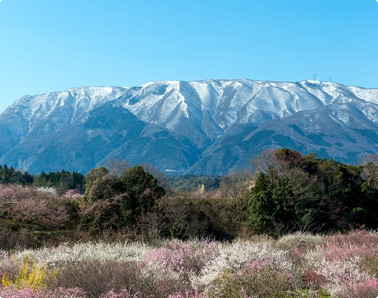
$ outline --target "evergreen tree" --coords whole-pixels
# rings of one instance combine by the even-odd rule
[[[258,176],[256,184],[251,191],[249,204],[248,217],[250,224],[256,232],[278,235],[299,230],[317,232],[346,230],[352,227],[361,227],[365,225],[371,228],[377,228],[378,196],[377,189],[368,185],[361,175],[362,167],[343,164],[333,160],[317,159],[315,155],[302,156],[300,153],[286,149],[280,149],[275,151],[267,165]]]

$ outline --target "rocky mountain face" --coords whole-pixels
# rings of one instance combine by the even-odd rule
[[[321,157],[331,158],[348,163],[356,163],[364,154],[378,154],[378,89],[367,89],[326,82],[305,81],[294,83],[286,82],[253,81],[245,80],[211,80],[191,82],[175,81],[153,82],[131,88],[113,87],[83,87],[35,96],[26,96],[18,100],[0,115],[0,163],[33,173],[67,170],[85,173],[92,168],[105,164],[109,159],[126,160],[132,164],[149,163],[167,174],[199,174],[220,175],[248,165],[250,158],[266,149],[283,147],[297,150],[305,154],[314,153]]]

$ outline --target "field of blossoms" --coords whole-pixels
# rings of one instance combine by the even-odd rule
[[[140,243],[111,243],[97,242],[69,244],[31,250],[0,251],[0,271],[1,283],[0,294],[1,298],[20,297],[40,298],[51,297],[88,297],[117,298],[166,297],[174,298],[253,297],[305,297],[376,298],[378,294],[378,233],[369,231],[356,231],[348,233],[323,236],[298,233],[284,236],[277,240],[261,236],[252,237],[247,240],[236,240],[232,242],[217,242],[202,240],[181,241],[177,240],[165,241],[154,240],[148,244]]]

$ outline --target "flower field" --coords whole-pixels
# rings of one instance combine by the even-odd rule
[[[355,231],[347,233],[323,236],[299,233],[284,236],[277,240],[262,236],[253,237],[247,240],[236,240],[232,242],[217,242],[202,240],[181,241],[177,240],[168,241],[156,240],[149,243],[112,243],[96,242],[69,244],[62,244],[58,246],[31,250],[0,251],[0,269],[1,283],[0,294],[1,298],[20,297],[40,298],[49,297],[91,297],[114,298],[139,297],[202,298],[225,297],[305,297],[376,298],[378,294],[378,232]]]

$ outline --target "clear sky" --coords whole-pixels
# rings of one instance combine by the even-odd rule
[[[59,91],[78,86],[133,86],[156,80],[187,80],[247,78],[257,80],[296,81],[311,79],[317,74],[317,80],[332,80],[343,84],[378,88],[378,0],[235,0],[231,1],[217,0],[6,0],[0,1],[0,112],[23,95],[32,95],[54,91]]]

